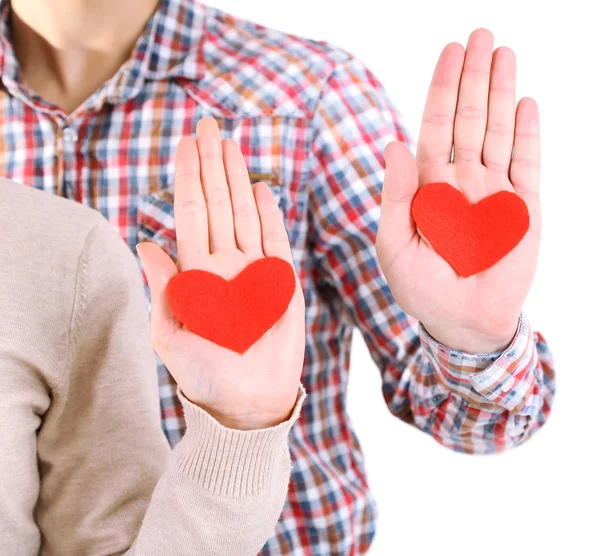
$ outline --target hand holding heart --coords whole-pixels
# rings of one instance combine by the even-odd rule
[[[534,276],[539,246],[541,225],[539,195],[540,144],[537,106],[531,98],[522,99],[515,110],[516,61],[513,52],[506,48],[493,49],[493,37],[487,30],[481,29],[471,33],[466,51],[457,43],[449,44],[443,51],[436,66],[425,107],[415,162],[405,145],[399,142],[390,143],[385,151],[386,173],[383,189],[381,219],[377,239],[377,249],[380,263],[395,299],[405,311],[422,322],[431,336],[449,347],[475,353],[496,351],[507,347],[515,333],[520,312]],[[476,265],[455,260],[453,264],[467,276],[473,268],[477,273],[463,278],[441,255],[437,227],[427,226],[430,239],[412,218],[422,207],[412,205],[416,194],[424,185],[442,182],[453,185],[473,207],[465,209],[460,198],[450,195],[436,202],[437,210],[445,210],[439,205],[447,202],[445,256],[452,258],[453,241],[459,242],[462,230],[455,227],[458,214],[465,227],[479,218],[479,222],[487,226],[487,232],[501,239],[516,233],[519,224],[506,217],[490,223],[497,198],[490,197],[499,192],[512,192],[505,198],[510,204],[517,194],[525,203],[529,217],[529,229],[515,247],[486,270],[479,272]],[[481,252],[479,258],[489,255]]]
[[[187,398],[207,411],[225,426],[240,429],[257,429],[275,425],[289,418],[297,397],[304,354],[304,298],[292,265],[290,246],[278,206],[266,184],[258,183],[252,188],[244,160],[237,144],[231,140],[222,141],[215,120],[206,117],[197,125],[197,141],[191,138],[181,139],[176,155],[174,208],[178,253],[178,266],[156,245],[145,242],[137,247],[151,291],[151,330],[153,346]],[[207,340],[181,324],[172,311],[172,306],[182,315],[186,314],[186,304],[213,317],[191,319],[188,323],[192,328],[199,327],[213,335],[213,341]],[[265,323],[266,333],[257,339],[249,314],[248,293],[262,295],[263,303],[254,319]],[[186,287],[192,297],[179,299],[172,295],[169,304],[168,289]],[[235,328],[235,345],[223,346],[231,342],[226,329]],[[268,278],[272,292],[260,292]]]

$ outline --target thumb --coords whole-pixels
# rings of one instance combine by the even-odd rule
[[[381,219],[378,234],[378,241],[383,244],[391,243],[404,245],[410,241],[416,232],[414,222],[411,215],[411,205],[418,188],[418,174],[416,162],[406,145],[399,141],[393,141],[387,145],[384,153],[386,164],[386,169],[382,194]]]
[[[154,347],[158,353],[157,344],[163,345],[181,326],[170,309],[166,293],[166,287],[171,278],[178,273],[177,267],[169,256],[158,246],[150,242],[143,242],[136,246],[137,251],[147,278],[151,296],[151,334]]]

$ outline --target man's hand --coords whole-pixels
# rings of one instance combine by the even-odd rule
[[[507,347],[516,331],[520,311],[534,276],[539,246],[541,222],[539,196],[540,144],[537,104],[530,98],[522,99],[515,110],[516,59],[514,53],[504,46],[493,51],[493,36],[486,29],[478,29],[470,36],[466,52],[460,44],[452,43],[443,49],[434,73],[425,108],[415,161],[401,142],[390,143],[386,149],[386,173],[383,190],[381,220],[377,238],[377,251],[382,268],[396,301],[409,314],[421,321],[428,332],[438,341],[452,348],[475,353],[497,351]],[[445,260],[437,254],[417,231],[410,212],[412,200],[419,187],[432,182],[447,182],[461,191],[472,204],[500,190],[514,191],[526,202],[530,215],[530,230],[516,248],[488,270],[465,279],[459,276]]]
[[[292,264],[290,247],[279,209],[267,185],[259,182],[252,188],[246,166],[238,145],[232,140],[221,141],[218,127],[214,119],[204,118],[197,125],[197,141],[190,137],[180,140],[176,156],[174,209],[178,250],[178,266],[156,245],[149,243],[139,244],[138,250],[151,291],[152,304],[151,327],[153,346],[187,398],[207,411],[226,427],[240,429],[258,429],[276,425],[288,418],[296,402],[303,362],[305,338],[304,321],[304,298],[298,280],[294,296],[285,314],[261,339],[241,355],[213,343],[189,331],[176,320],[169,307],[165,290],[168,282],[179,270],[200,269],[231,279],[252,262],[266,256],[280,257]]]

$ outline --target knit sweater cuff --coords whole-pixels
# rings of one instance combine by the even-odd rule
[[[178,388],[178,396],[183,405],[187,429],[185,435],[174,450],[174,465],[181,473],[206,490],[222,496],[238,497],[258,494],[271,482],[273,474],[279,466],[284,457],[289,465],[289,450],[287,442],[289,431],[298,418],[306,395],[305,389],[300,384],[295,405],[289,419],[273,427],[256,430],[235,430],[224,427],[208,413],[188,400]]]

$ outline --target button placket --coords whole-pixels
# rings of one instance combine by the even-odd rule
[[[62,125],[61,133],[62,169],[62,196],[68,198],[75,199],[75,187],[76,177],[75,173],[76,147],[78,136],[77,132],[73,125],[66,121]]]

